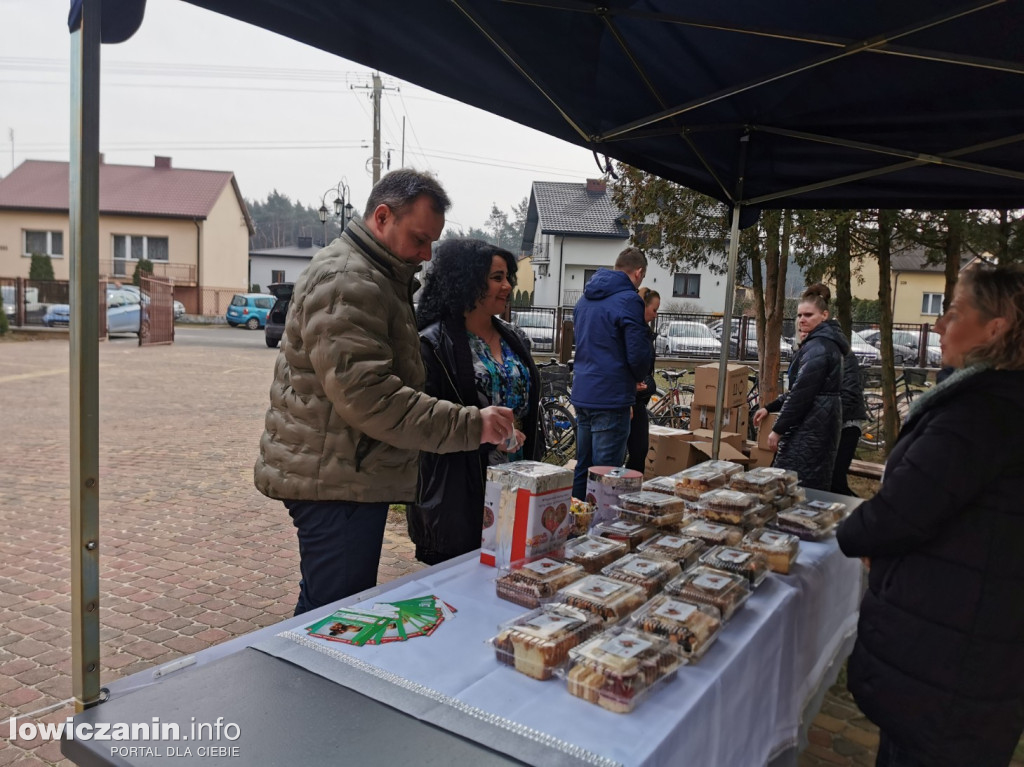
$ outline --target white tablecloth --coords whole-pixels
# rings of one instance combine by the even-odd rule
[[[497,662],[487,639],[495,634],[499,623],[522,613],[524,609],[494,596],[494,569],[470,561],[445,569],[423,571],[422,577],[382,593],[364,604],[434,594],[455,606],[459,614],[430,637],[385,645],[360,647],[309,638],[301,630],[283,632],[273,640],[255,646],[465,736],[493,745],[494,728],[513,734],[525,745],[521,752],[503,740],[501,749],[528,762],[558,764],[576,762],[634,765],[764,765],[778,752],[796,743],[803,707],[855,626],[861,579],[859,562],[844,558],[832,538],[822,544],[803,543],[793,575],[769,575],[745,606],[738,611],[703,658],[657,689],[630,714],[616,714],[569,695],[561,680],[535,681]],[[309,614],[307,623],[331,613],[330,607]]]

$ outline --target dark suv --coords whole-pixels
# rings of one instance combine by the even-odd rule
[[[269,285],[267,289],[277,299],[267,316],[265,326],[265,340],[268,347],[273,348],[277,347],[283,334],[288,309],[293,289],[293,283],[277,283]]]

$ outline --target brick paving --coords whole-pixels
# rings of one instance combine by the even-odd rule
[[[100,344],[101,659],[103,683],[170,661],[275,622],[291,614],[296,596],[297,550],[292,526],[281,505],[257,493],[251,477],[276,352],[260,344],[217,349],[182,343],[141,349],[126,338]],[[0,767],[71,764],[61,757],[58,743],[8,741],[6,720],[71,698],[68,526],[69,506],[68,340],[59,339],[0,342],[0,599]],[[878,736],[839,684],[830,692],[812,730],[800,767],[872,764]],[[383,582],[418,569],[400,514],[393,514],[388,523],[378,579]],[[65,705],[33,721],[61,721],[74,710]]]

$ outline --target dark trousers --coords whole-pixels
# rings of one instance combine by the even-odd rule
[[[880,730],[880,741],[876,761],[876,767],[927,767],[926,762],[902,748],[891,740],[885,732]]]
[[[630,424],[630,430],[627,442],[627,453],[626,468],[638,471],[643,473],[645,469],[646,459],[649,448],[649,416],[645,404],[638,403],[633,408],[633,414]]]
[[[301,578],[295,616],[375,586],[389,503],[361,503],[326,501],[284,501],[296,529],[299,545]]]
[[[861,435],[861,429],[857,426],[847,426],[841,430],[840,439],[831,484],[831,492],[856,497],[856,495],[848,486],[848,471]]]

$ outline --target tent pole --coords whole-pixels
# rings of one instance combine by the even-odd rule
[[[733,311],[738,254],[739,224],[742,205],[738,201],[733,205],[729,245],[727,283],[721,339],[722,343],[719,364],[712,446],[712,457],[718,460],[721,440],[722,421],[724,413],[725,391],[731,334],[731,319]]]
[[[99,347],[98,254],[99,174],[99,100],[101,29],[100,0],[83,0],[81,26],[71,34],[71,131],[69,193],[71,293],[70,298],[70,436],[72,623],[72,677],[76,711],[81,711],[100,702],[98,421],[99,415],[98,351]]]

